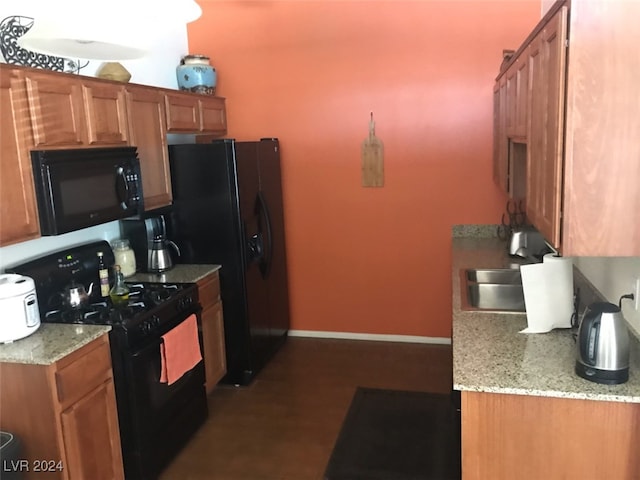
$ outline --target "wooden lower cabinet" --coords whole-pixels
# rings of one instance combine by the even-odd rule
[[[640,457],[637,453],[638,438],[640,434],[640,404],[602,401],[472,392],[465,392],[461,394],[462,416],[462,480],[479,479],[504,480],[576,479],[640,479]]]
[[[199,298],[203,309],[202,314],[202,330],[205,370],[205,386],[208,394],[212,392],[217,384],[226,373],[226,357],[223,316],[222,303],[220,297],[220,289],[219,274],[216,272],[207,276],[198,282]]]
[[[0,429],[13,433],[20,439],[22,447],[20,458],[26,461],[20,471],[24,480],[41,478],[71,480],[105,480],[124,479],[120,438],[108,336],[104,335],[51,365],[37,365],[6,363],[0,364]]]

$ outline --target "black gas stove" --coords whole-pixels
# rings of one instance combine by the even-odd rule
[[[114,258],[110,245],[103,241],[84,245],[53,253],[33,261],[13,267],[11,271],[33,278],[36,286],[41,321],[47,323],[62,323],[108,325],[123,331],[129,336],[133,336],[130,341],[139,340],[146,336],[157,334],[156,330],[163,330],[163,323],[171,320],[176,314],[193,308],[198,302],[198,292],[195,284],[158,283],[140,282],[126,282],[130,290],[128,303],[121,305],[114,305],[109,298],[102,298],[99,294],[98,260],[97,252],[103,252],[106,266],[113,267]],[[64,304],[62,293],[64,289],[71,281],[82,285],[91,293],[86,304],[72,308]],[[110,283],[113,284],[113,275],[110,267]]]
[[[128,479],[154,479],[205,420],[208,414],[204,384],[204,364],[202,360],[174,383],[170,385],[160,380],[161,349],[165,337],[176,327],[196,316],[199,333],[199,347],[202,354],[201,311],[196,284],[127,282],[130,292],[126,303],[113,304],[110,298],[100,297],[98,266],[98,252],[102,252],[105,265],[112,271],[114,256],[109,244],[104,241],[74,247],[13,267],[10,272],[28,276],[34,280],[42,322],[111,326],[109,337],[125,474]],[[65,300],[70,286],[83,286],[88,296],[80,305],[72,307]],[[110,273],[110,286],[115,281]]]

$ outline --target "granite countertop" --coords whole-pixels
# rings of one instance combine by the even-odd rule
[[[111,326],[42,323],[36,332],[27,337],[15,341],[11,343],[0,344],[0,363],[14,363],[44,365],[49,365],[54,363],[111,330]]]
[[[518,332],[527,326],[526,315],[521,313],[498,313],[461,310],[460,270],[464,268],[500,268],[516,266],[507,254],[505,242],[492,238],[458,238],[454,235],[452,242],[453,371],[454,389],[459,390],[623,402],[640,403],[640,345],[637,338],[630,334],[630,369],[628,382],[618,385],[602,385],[578,377],[574,372],[576,347],[573,335],[578,331],[571,329],[556,329],[544,334],[523,334]]]
[[[138,273],[126,278],[126,282],[132,282],[139,281],[159,283],[195,283],[206,276],[219,270],[222,266],[211,264],[177,264],[170,270],[159,274],[151,273]]]

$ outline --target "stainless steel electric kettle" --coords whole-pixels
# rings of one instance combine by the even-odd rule
[[[148,272],[159,273],[169,270],[173,267],[173,261],[169,247],[170,245],[179,257],[180,255],[180,251],[175,243],[167,239],[162,235],[157,235],[153,240],[149,250],[148,265]]]
[[[597,302],[588,306],[579,327],[578,333],[575,372],[581,377],[597,383],[608,384],[619,384],[627,381],[629,372],[629,336],[626,322],[619,307],[614,304],[606,302]]]

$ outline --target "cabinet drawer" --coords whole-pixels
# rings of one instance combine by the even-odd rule
[[[204,309],[205,308],[211,305],[220,299],[220,284],[218,272],[213,273],[215,274],[206,277],[198,283],[199,295],[200,302]]]
[[[101,342],[97,347],[88,351],[75,361],[56,372],[55,373],[55,380],[57,388],[58,399],[64,408],[79,399],[97,386],[103,383],[108,379],[112,377],[110,351],[108,342]]]

